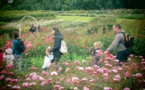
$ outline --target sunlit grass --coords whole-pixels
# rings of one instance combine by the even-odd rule
[[[89,17],[77,16],[56,16],[57,19],[62,19],[70,21],[74,21],[75,20],[76,21],[77,20],[89,22],[95,17]]]

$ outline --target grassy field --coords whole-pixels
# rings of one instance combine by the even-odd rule
[[[62,19],[70,21],[75,21],[77,20],[89,22],[95,17],[89,17],[77,16],[59,16],[59,15],[55,17],[58,19]]]

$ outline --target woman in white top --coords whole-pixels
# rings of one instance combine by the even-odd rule
[[[44,63],[42,67],[45,72],[48,68],[49,68],[51,64],[51,60],[53,59],[53,53],[51,53],[51,47],[48,47],[46,50],[46,56],[44,58]]]

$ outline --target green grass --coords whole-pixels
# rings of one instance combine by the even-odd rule
[[[93,17],[89,17],[79,16],[56,16],[57,19],[62,19],[70,21],[74,21],[75,20],[76,21],[77,20],[89,22],[93,19]]]

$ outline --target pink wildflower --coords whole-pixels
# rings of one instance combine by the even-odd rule
[[[11,69],[13,65],[11,64],[7,64],[6,67],[6,69]]]
[[[16,90],[20,90],[20,86],[13,86],[12,89]]]
[[[84,77],[84,78],[81,79],[81,82],[86,82],[88,79]]]
[[[103,76],[108,77],[110,75],[108,73],[104,73]]]
[[[59,74],[55,71],[53,71],[52,73],[51,71],[51,76],[57,76]]]
[[[12,76],[15,74],[13,72],[9,72],[9,75]]]
[[[65,62],[65,66],[69,66],[70,64],[71,63]]]
[[[129,57],[132,58],[135,56],[132,54],[130,54]]]
[[[11,80],[13,79],[9,78],[4,79],[7,81],[5,82],[11,82]]]
[[[62,71],[62,69],[63,68],[59,67],[59,71]]]
[[[67,83],[71,83],[71,80],[69,79],[66,80]]]
[[[127,87],[122,90],[129,90],[131,89]]]
[[[59,90],[64,90],[64,87],[60,87]]]
[[[31,82],[30,84],[29,82],[29,86],[36,86],[36,83],[35,82]]]
[[[18,81],[18,79],[11,79],[12,84],[13,83],[17,83]]]
[[[27,74],[26,73],[25,78],[28,78],[30,76]]]
[[[72,77],[72,83],[77,86],[78,86],[79,82],[79,81],[78,77]]]
[[[6,72],[7,71],[3,70],[2,69],[1,74],[6,74]]]
[[[93,83],[97,81],[94,79],[92,79],[88,82]]]
[[[112,90],[112,88],[110,87],[104,87],[104,90]]]
[[[0,78],[0,82],[3,78],[4,80],[4,75],[1,75]]]
[[[43,77],[39,76],[38,77],[40,81],[44,81],[45,79]]]
[[[29,85],[28,82],[24,82],[23,84],[22,82],[22,87],[26,88],[30,86]]]
[[[128,72],[125,72],[124,75],[126,77],[130,77],[132,75]]]
[[[101,74],[105,72],[104,71],[103,69],[97,69],[97,72]]]
[[[85,44],[82,44],[82,48],[86,47],[85,46]]]
[[[60,87],[60,85],[55,85],[54,88],[54,90],[58,90]]]
[[[83,87],[83,90],[91,90],[87,87]]]
[[[41,84],[41,86],[44,86],[49,83],[45,81],[44,80]]]
[[[31,80],[28,76],[28,78],[26,78],[26,81],[30,81]]]
[[[76,65],[80,65],[80,63],[77,59],[74,63]]]
[[[141,73],[137,73],[134,75],[132,75],[138,78],[142,78],[143,75]]]
[[[69,68],[68,68],[64,71],[67,72],[71,69]]]
[[[34,66],[32,66],[31,69],[32,70],[34,70],[32,71],[36,70],[36,67]]]
[[[31,78],[34,80],[38,80],[38,76],[35,75]]]
[[[83,64],[86,63],[86,60],[83,60],[82,62]]]
[[[93,68],[91,67],[86,67],[85,70],[89,72],[89,71],[93,71]]]
[[[30,76],[31,77],[36,75],[35,71],[34,73],[31,73],[29,74]]]
[[[82,71],[85,69],[82,67],[78,67],[79,70]]]
[[[101,68],[97,65],[92,66],[96,69]]]
[[[44,76],[48,74],[46,71],[42,71],[42,75],[44,75]]]

